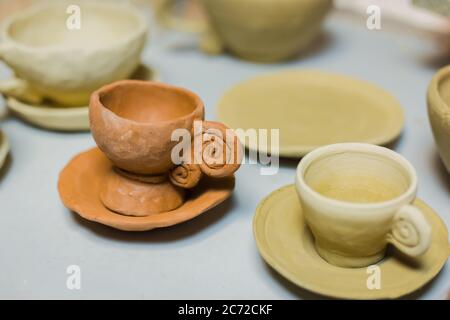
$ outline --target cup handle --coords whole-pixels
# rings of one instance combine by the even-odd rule
[[[176,2],[176,0],[158,0],[155,4],[155,15],[158,22],[164,27],[178,31],[185,32],[197,33],[202,35],[201,48],[205,53],[212,54],[220,54],[223,50],[223,44],[213,28],[208,22],[200,21],[196,21],[192,19],[184,18],[175,16],[172,12]]]
[[[429,224],[420,209],[412,205],[406,205],[399,210],[395,215],[391,231],[388,237],[388,241],[405,254],[409,256],[416,257],[425,253],[431,244],[431,228]]]
[[[38,104],[42,103],[43,99],[42,95],[37,92],[31,88],[27,82],[21,79],[17,78],[12,78],[4,80],[0,80],[0,93],[8,97],[13,97],[26,102],[33,104]]]
[[[239,169],[243,155],[243,148],[236,134],[230,129],[221,123],[205,121],[198,121],[194,126],[194,138],[190,148],[191,152],[189,160],[171,170],[169,176],[172,183],[187,190],[196,187],[204,175],[214,178],[222,178],[231,176]]]

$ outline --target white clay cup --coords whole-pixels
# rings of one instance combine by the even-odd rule
[[[413,257],[423,255],[431,244],[431,228],[420,209],[412,205],[416,197],[417,189],[417,175],[412,165],[403,157],[389,149],[369,144],[351,143],[343,143],[318,148],[303,158],[297,168],[296,187],[304,211],[307,224],[314,236],[316,249],[320,256],[331,264],[341,267],[366,267],[382,260],[385,255],[387,245],[391,244],[404,254]]]

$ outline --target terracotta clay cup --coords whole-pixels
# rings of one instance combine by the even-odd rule
[[[240,146],[237,138],[232,131],[222,124],[204,121],[204,105],[197,95],[187,90],[160,83],[130,80],[124,80],[105,86],[92,94],[89,109],[91,131],[98,146],[111,161],[115,167],[104,181],[100,196],[104,206],[115,212],[132,216],[142,216],[174,210],[182,205],[185,199],[185,189],[192,189],[198,184],[203,175],[218,178],[230,176],[240,167]],[[189,141],[182,143],[177,139],[173,139],[173,133],[189,133]],[[174,160],[174,148],[181,146],[188,147],[180,159]]]
[[[201,49],[210,54],[217,54],[223,51],[227,50],[244,59],[260,62],[271,62],[289,59],[297,55],[315,40],[320,33],[323,21],[332,6],[332,0],[201,0],[202,6],[208,19],[207,23],[201,20],[194,20],[175,16],[172,9],[178,1],[174,0],[158,0],[156,10],[160,22],[165,26],[182,31],[195,31],[203,34]]]
[[[441,158],[448,172],[450,172],[450,66],[446,66],[437,72],[433,78],[429,86],[427,99],[428,105],[428,110],[429,118],[436,143],[438,147]]]

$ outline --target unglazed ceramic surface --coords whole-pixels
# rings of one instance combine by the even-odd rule
[[[187,90],[160,83],[128,80],[124,80],[106,86],[94,92],[91,98],[89,114],[92,134],[98,146],[116,166],[126,171],[146,175],[157,175],[165,173],[174,167],[171,157],[172,149],[177,145],[179,141],[172,141],[171,136],[175,129],[184,129],[191,132],[195,121],[204,121],[204,105],[198,96]]]
[[[19,100],[10,96],[11,97],[7,97],[7,107],[16,115],[27,122],[38,127],[51,130],[64,131],[86,131],[90,129],[88,106],[78,107],[64,107],[46,102],[38,104],[33,104],[22,101]],[[159,77],[157,73],[148,66],[142,64],[132,76],[132,79],[146,80],[151,81],[159,81]],[[2,91],[2,87],[0,83],[0,94]]]
[[[189,192],[186,202],[179,208],[169,212],[150,215],[143,217],[137,217],[122,215],[109,210],[102,203],[99,196],[105,176],[111,172],[113,165],[97,147],[77,156],[64,168],[59,177],[58,188],[60,196],[65,206],[78,214],[85,219],[99,223],[118,229],[126,231],[145,231],[157,228],[168,227],[195,218],[210,209],[218,205],[230,197],[234,188],[234,176],[220,179],[203,179],[197,187]]]
[[[437,275],[444,265],[448,257],[448,232],[444,223],[434,211],[421,200],[416,200],[414,204],[423,212],[433,229],[433,234],[430,248],[424,255],[413,260],[408,259],[394,250],[389,250],[384,260],[376,264],[380,268],[381,280],[380,290],[369,290],[367,284],[368,277],[367,268],[344,268],[333,266],[322,259],[315,249],[314,238],[306,224],[305,215],[296,193],[295,186],[291,185],[282,188],[272,193],[259,204],[253,222],[254,234],[259,251],[266,262],[284,277],[299,286],[316,293],[331,297],[347,299],[392,299],[401,297],[411,293],[423,287]]]
[[[291,58],[298,54],[317,38],[321,30],[322,23],[332,4],[332,0],[202,0],[203,7],[211,23],[200,28],[200,22],[195,23],[194,21],[171,18],[170,8],[174,5],[175,0],[159,0],[157,5],[164,24],[179,30],[194,29],[203,29],[204,33],[202,48],[207,53],[216,54],[225,49],[244,59],[261,62],[270,62],[283,60]]]
[[[0,169],[2,168],[5,162],[9,152],[9,148],[10,148],[8,139],[4,133],[0,130]]]
[[[112,211],[131,216],[144,216],[174,210],[182,206],[184,199],[184,189],[193,189],[199,182],[203,175],[216,178],[231,176],[241,166],[237,154],[240,150],[234,147],[239,144],[237,137],[221,123],[204,121],[204,105],[198,96],[189,90],[155,82],[132,80],[123,80],[103,87],[92,94],[89,109],[90,124],[93,137],[99,147],[117,168],[105,177],[100,197],[104,205]],[[181,145],[188,146],[190,151],[182,150],[192,154],[183,154],[180,164],[173,159],[173,149]],[[178,134],[189,134],[181,141],[172,137]]]
[[[417,192],[417,175],[411,164],[400,155],[386,148],[367,144],[345,143],[326,146],[316,149],[303,158],[297,168],[296,183],[298,194],[303,207],[306,221],[315,238],[315,246],[320,256],[330,263],[342,267],[366,267],[376,263],[384,257],[387,245],[392,244],[406,255],[416,257],[423,255],[429,249],[432,229],[420,208],[413,205]]]
[[[243,58],[254,61],[269,62],[292,58],[311,43],[318,36],[323,21],[332,4],[332,0],[203,0],[203,4],[210,19],[213,31],[226,49]]]
[[[110,82],[128,78],[136,69],[140,62],[140,56],[146,40],[147,24],[144,18],[137,9],[127,5],[113,4],[101,1],[82,1],[77,3],[80,7],[82,15],[80,29],[71,30],[65,25],[68,18],[67,10],[69,3],[65,2],[38,4],[8,18],[1,29],[0,58],[6,62],[23,81],[10,90],[13,96],[36,103],[45,98],[52,99],[55,103],[67,106],[80,106],[87,105],[91,93],[97,88]],[[34,93],[30,101],[30,92]]]
[[[404,123],[403,111],[397,100],[384,90],[369,83],[344,76],[315,71],[298,71],[293,70],[260,76],[237,85],[225,93],[218,106],[218,119],[234,129],[279,129],[280,140],[279,149],[279,156],[298,158],[320,146],[343,142],[362,142],[385,145],[396,139],[401,133]],[[246,141],[246,145],[250,150],[271,151],[270,143],[268,148],[264,145],[258,146],[258,142]],[[271,153],[277,153],[274,148]]]
[[[437,73],[433,78],[428,89],[428,110],[429,118],[437,146],[442,160],[448,172],[450,172],[450,109],[449,105],[450,99],[450,66],[447,66],[437,72]]]

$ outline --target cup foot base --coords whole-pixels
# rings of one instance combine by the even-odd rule
[[[385,256],[386,250],[383,250],[375,254],[368,256],[363,256],[359,257],[353,256],[346,256],[338,254],[322,248],[316,244],[315,246],[316,250],[321,257],[326,261],[331,264],[339,267],[348,268],[360,268],[367,267],[373,265],[382,260]]]
[[[181,206],[184,202],[184,190],[175,186],[168,180],[157,183],[150,183],[133,179],[125,176],[119,173],[116,170],[112,169],[104,179],[100,194],[100,199],[104,206],[110,210],[123,215],[141,217],[148,216],[154,214],[171,211]]]

